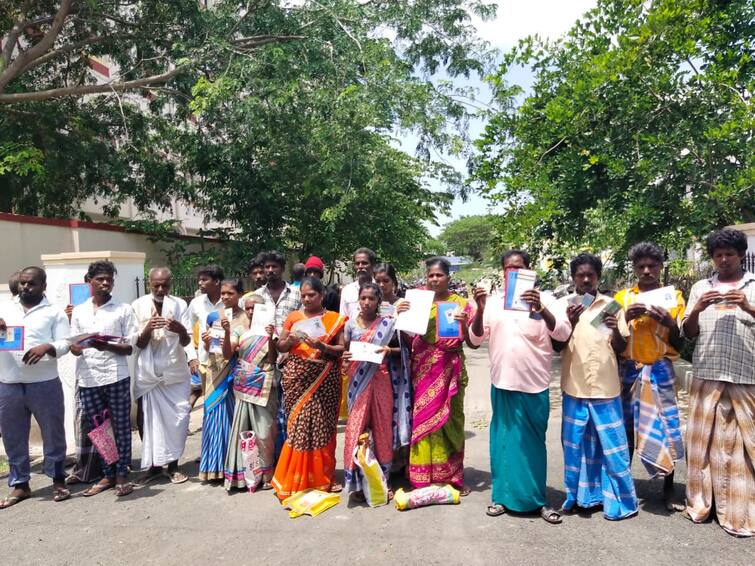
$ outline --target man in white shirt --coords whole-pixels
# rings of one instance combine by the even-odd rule
[[[368,248],[363,247],[356,250],[353,255],[353,266],[355,273],[356,280],[343,288],[341,293],[339,313],[352,319],[359,311],[359,289],[361,284],[367,282],[374,281],[373,274],[374,267],[377,263],[377,256],[375,252]]]
[[[88,275],[93,295],[85,302],[74,308],[71,320],[72,335],[96,333],[94,338],[71,345],[71,353],[77,356],[76,367],[76,378],[84,411],[94,428],[94,417],[102,417],[105,411],[109,415],[118,452],[118,461],[110,465],[103,460],[103,479],[83,492],[83,496],[92,496],[114,487],[117,496],[124,496],[133,492],[133,486],[127,482],[131,457],[131,433],[130,418],[131,404],[130,379],[127,358],[132,352],[133,341],[138,330],[133,309],[130,305],[118,302],[111,294],[114,285],[115,267],[110,261],[96,261],[89,265]]]
[[[136,341],[137,350],[135,396],[138,400],[138,420],[142,446],[141,468],[147,472],[135,481],[136,485],[145,485],[154,479],[166,475],[174,485],[188,481],[188,476],[177,470],[178,461],[183,453],[188,431],[190,408],[189,402],[191,377],[187,361],[187,350],[190,346],[191,338],[187,329],[190,325],[187,304],[180,298],[169,295],[172,275],[167,267],[155,267],[149,271],[149,282],[151,293],[139,298],[132,303],[140,331]],[[167,466],[167,474],[163,470],[163,466]]]
[[[0,504],[0,510],[31,497],[29,447],[30,418],[33,414],[41,430],[43,445],[45,473],[53,479],[53,499],[57,502],[70,498],[70,493],[65,487],[64,463],[66,452],[64,395],[58,373],[56,358],[69,352],[69,324],[63,310],[50,304],[44,295],[46,287],[46,272],[38,267],[28,267],[19,274],[19,295],[0,305],[0,332],[5,333],[4,347],[0,354],[0,427],[3,431],[2,439],[9,462],[10,470],[8,482],[12,490]]]
[[[225,308],[220,298],[220,292],[221,282],[224,278],[224,271],[218,265],[201,266],[197,271],[198,286],[201,293],[190,302],[188,308],[189,327],[193,330],[194,326],[198,326],[198,337],[207,331],[207,318],[210,313]],[[203,385],[206,373],[206,369],[209,359],[203,341],[199,339],[197,345],[197,361],[190,361],[191,379],[191,393],[189,402],[192,409],[203,392]]]

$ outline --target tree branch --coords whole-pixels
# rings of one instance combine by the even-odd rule
[[[307,37],[303,35],[260,35],[236,39],[231,42],[234,46],[240,49],[252,49],[264,45],[281,41],[289,41],[305,39]]]
[[[6,67],[0,75],[0,93],[2,93],[7,85],[31,62],[44,54],[53,44],[63,27],[70,10],[73,0],[62,0],[61,5],[53,20],[49,30],[39,42],[25,51],[22,51],[16,59]]]
[[[25,26],[27,18],[27,13],[31,6],[31,0],[25,0],[25,1],[20,10],[19,19],[14,24],[6,37],[6,42],[2,50],[2,57],[3,67],[7,68],[10,63],[10,60],[16,44],[21,32]]]
[[[65,45],[58,49],[50,52],[32,61],[21,70],[19,74],[30,70],[46,63],[52,59],[64,54],[69,53],[90,45],[94,45],[109,40],[134,38],[138,36],[128,34],[116,34],[108,36],[91,36],[86,39]]]
[[[93,85],[84,85],[52,89],[41,91],[7,94],[0,94],[0,105],[42,101],[69,96],[80,96],[94,94],[98,94],[148,88],[152,85],[165,83],[184,71],[187,67],[178,67],[168,72],[139,79],[117,83],[108,83]]]

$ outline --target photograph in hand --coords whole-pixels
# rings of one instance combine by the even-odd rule
[[[534,288],[535,286],[537,275],[535,271],[524,269],[510,269],[506,271],[505,282],[505,295],[504,308],[507,310],[530,311],[532,306],[529,303],[523,300],[522,296],[526,291]]]
[[[461,323],[454,318],[459,311],[459,304],[452,302],[443,302],[437,304],[436,331],[437,338],[460,338],[462,335]]]
[[[24,349],[25,335],[24,326],[7,326],[4,331],[0,332],[0,351],[23,351]]]
[[[608,303],[607,303],[593,319],[591,323],[597,329],[607,334],[611,334],[613,330],[607,327],[604,322],[607,316],[612,315],[616,315],[621,309],[621,305],[613,299]]]

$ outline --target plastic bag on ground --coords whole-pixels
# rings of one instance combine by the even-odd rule
[[[402,489],[397,490],[394,496],[394,503],[397,510],[404,510],[431,505],[442,504],[458,504],[460,501],[460,491],[449,485],[432,485],[427,487],[416,489],[407,493]]]
[[[387,482],[381,467],[375,458],[370,445],[370,435],[368,431],[360,435],[354,454],[353,460],[356,466],[361,470],[363,494],[367,503],[371,507],[376,507],[388,503],[388,489]]]
[[[262,478],[262,472],[259,454],[258,439],[253,431],[243,431],[239,433],[240,439],[240,449],[244,466],[244,477],[247,488],[250,493],[255,492]]]
[[[341,496],[337,493],[331,493],[313,489],[308,489],[288,497],[282,503],[283,507],[289,509],[289,517],[294,518],[307,514],[314,517],[339,503]]]

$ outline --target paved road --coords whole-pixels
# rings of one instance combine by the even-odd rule
[[[343,502],[318,517],[289,518],[270,493],[227,495],[221,487],[204,487],[194,480],[182,485],[154,484],[118,501],[110,491],[89,500],[79,496],[60,504],[51,503],[49,485],[42,476],[34,475],[35,498],[0,513],[3,542],[0,553],[3,564],[205,564],[302,564],[309,563],[350,564],[369,561],[374,564],[564,564],[587,563],[616,564],[728,564],[742,566],[755,563],[755,539],[736,539],[724,533],[715,523],[695,526],[678,515],[669,515],[659,503],[660,482],[650,482],[639,466],[635,466],[638,493],[643,500],[639,517],[617,523],[604,520],[599,512],[586,516],[567,517],[561,526],[548,525],[539,518],[507,515],[493,519],[483,513],[490,496],[488,452],[489,385],[485,350],[469,355],[470,386],[467,392],[467,431],[466,478],[475,491],[458,506],[436,506],[399,513],[391,506],[372,509]],[[561,451],[559,443],[560,400],[556,383],[552,391],[552,410],[548,433],[549,453],[548,499],[554,507],[563,501]],[[199,453],[200,434],[189,437],[184,469],[196,475],[194,459]],[[682,466],[677,475],[677,489],[682,495],[685,472]],[[192,429],[196,429],[202,416],[193,414]],[[139,447],[135,439],[135,459]]]

